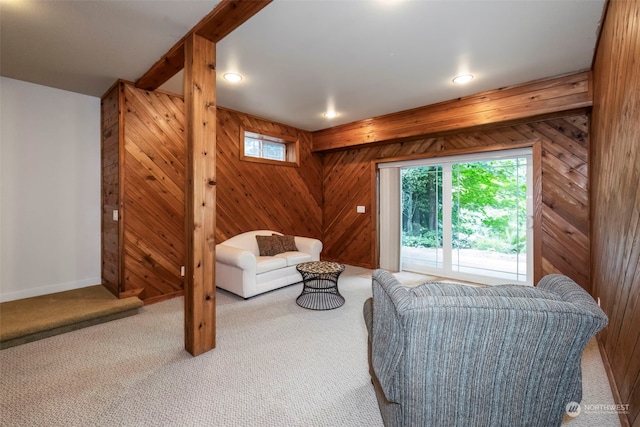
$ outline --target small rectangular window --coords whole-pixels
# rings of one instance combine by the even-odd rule
[[[285,135],[269,135],[256,132],[243,128],[241,131],[241,149],[240,156],[241,160],[273,164],[278,164],[290,166],[298,166],[298,139],[291,136]]]

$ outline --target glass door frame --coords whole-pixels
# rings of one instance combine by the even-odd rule
[[[375,161],[374,176],[376,183],[376,203],[378,215],[376,223],[376,246],[378,257],[378,266],[385,269],[384,265],[396,265],[400,268],[400,247],[395,251],[399,259],[383,260],[380,254],[382,249],[389,241],[380,230],[384,228],[389,229],[389,226],[384,227],[380,225],[386,221],[381,215],[380,205],[385,203],[385,197],[380,194],[380,169],[389,168],[395,168],[399,171],[400,167],[425,164],[426,162],[449,157],[455,162],[464,162],[465,158],[484,157],[483,161],[501,157],[509,157],[513,158],[519,149],[526,149],[531,159],[528,166],[531,170],[531,178],[528,185],[531,189],[529,202],[530,206],[528,222],[534,223],[531,229],[532,236],[528,239],[530,245],[527,249],[529,259],[527,265],[527,283],[532,284],[538,282],[542,276],[542,253],[541,249],[542,227],[542,145],[540,138],[519,143],[514,143],[512,147],[497,146],[487,147],[480,147],[476,149],[452,150],[445,153],[430,153],[430,156],[414,157],[403,159],[399,158]],[[485,278],[479,282],[495,284],[500,283],[525,283],[512,280],[504,280],[489,278]],[[401,233],[401,225],[399,221],[396,226],[391,225],[391,229],[398,228],[398,233]],[[394,253],[394,251],[384,251],[388,253]]]

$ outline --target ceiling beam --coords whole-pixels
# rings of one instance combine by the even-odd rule
[[[510,124],[521,120],[542,117],[563,112],[587,108],[592,106],[591,73],[587,71],[561,77],[540,80],[520,85],[503,88],[426,106],[368,119],[313,132],[313,152],[364,147],[362,146],[426,137],[438,136],[463,129],[470,130],[502,124]]]
[[[218,42],[269,4],[273,0],[222,0],[214,9],[197,24],[142,76],[135,83],[136,87],[146,90],[155,90],[184,68],[185,53],[184,48],[186,39],[196,34],[214,43]]]

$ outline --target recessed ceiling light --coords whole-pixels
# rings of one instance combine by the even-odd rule
[[[470,81],[474,78],[473,75],[469,74],[463,74],[465,75],[460,75],[454,78],[453,81],[454,83],[458,84],[462,84],[466,83]]]
[[[324,113],[323,112],[323,116],[330,119],[338,116],[337,112],[333,111],[328,111]]]
[[[234,82],[232,83],[238,82],[242,80],[242,76],[240,74],[234,73],[225,73],[223,76],[224,79],[230,82]]]

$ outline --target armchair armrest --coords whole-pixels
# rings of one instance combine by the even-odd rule
[[[566,276],[558,274],[550,274],[543,277],[535,287],[552,293],[556,295],[562,300],[572,304],[580,309],[590,313],[602,322],[602,327],[606,326],[608,319],[606,315],[597,304],[589,293],[582,288],[570,278]]]
[[[251,251],[222,244],[218,244],[216,247],[216,262],[221,262],[221,263],[237,267],[244,270],[251,270],[255,271],[257,262],[255,256]]]
[[[296,246],[300,252],[307,253],[311,255],[313,260],[315,261],[319,260],[320,254],[322,250],[323,246],[321,241],[317,239],[305,237],[295,236],[295,242]]]
[[[397,386],[397,370],[404,353],[405,341],[404,326],[398,311],[407,306],[410,299],[408,290],[399,283],[394,276],[379,268],[372,273],[373,315],[370,335],[372,348],[371,358],[372,368],[387,400],[395,403],[399,402],[399,390]]]

